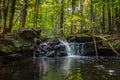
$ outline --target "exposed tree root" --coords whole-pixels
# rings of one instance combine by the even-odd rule
[[[108,39],[107,39],[102,36],[98,35],[94,35],[94,36],[99,38],[106,42],[113,51],[115,54],[120,55],[120,53],[116,51],[112,45],[108,42]]]

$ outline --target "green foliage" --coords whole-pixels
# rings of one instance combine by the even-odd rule
[[[70,31],[72,27],[77,29],[76,30],[75,33],[79,32],[81,29],[81,24],[83,29],[91,29],[91,24],[92,24],[96,27],[101,27],[102,9],[103,6],[105,9],[105,14],[106,16],[108,15],[107,11],[109,6],[111,6],[110,10],[112,15],[110,16],[116,16],[115,8],[120,8],[120,0],[93,0],[93,10],[94,22],[91,23],[91,19],[90,18],[91,14],[91,10],[90,6],[91,4],[90,0],[75,0],[74,3],[74,13],[72,13],[72,0],[63,0],[63,2],[61,3],[62,0],[27,0],[27,6],[28,4],[27,13],[25,28],[28,28],[35,27],[34,25],[36,24],[38,28],[41,28],[43,33],[43,35],[49,34],[49,36],[53,36],[54,35],[59,36],[60,28],[60,21],[61,9],[63,7],[64,16],[63,23],[63,29],[64,35],[62,36],[67,36],[72,31]],[[17,0],[15,13],[13,29],[14,30],[20,29],[21,21],[22,20],[20,20],[22,16],[21,15],[23,11],[25,4],[25,0]],[[9,13],[8,15],[7,22],[7,27],[9,23]],[[106,24],[106,27],[108,27],[108,24]],[[82,7],[83,5],[83,11],[82,9],[81,5]],[[107,17],[105,17],[105,21],[107,18]],[[1,3],[0,6],[3,6]],[[82,3],[80,2],[83,1]],[[9,11],[10,13],[10,8]],[[9,4],[8,6],[10,6]],[[36,17],[36,21],[35,19]],[[2,23],[3,25],[3,22]]]

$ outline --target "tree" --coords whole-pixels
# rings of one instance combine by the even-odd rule
[[[61,2],[61,6],[60,19],[60,36],[64,35],[63,34],[63,27],[64,15],[64,0],[62,0]]]
[[[11,32],[13,27],[14,16],[15,12],[16,0],[12,0],[11,7],[11,11],[10,9],[11,12],[9,25],[9,31],[7,32]]]
[[[112,29],[111,16],[111,0],[109,0],[108,5],[108,32],[111,33],[112,33]]]
[[[3,38],[4,36],[7,32],[6,28],[7,30],[7,23],[6,25],[7,21],[8,12],[9,0],[3,0],[3,9],[4,7],[3,12],[4,16],[3,14],[3,19],[4,21],[3,22],[4,26],[3,31],[1,35]]]
[[[84,0],[80,0],[80,12],[82,18],[83,16],[83,6]],[[81,32],[83,32],[83,22],[81,20],[81,26],[80,24]]]
[[[2,32],[2,0],[0,0],[0,6],[1,4],[0,9],[0,36]]]
[[[105,0],[103,0],[102,13],[102,26],[101,24],[102,29],[102,33],[106,32],[105,31]]]
[[[21,28],[25,28],[25,25],[27,16],[27,12],[28,4],[28,0],[24,0],[25,4],[23,4],[24,8],[23,6],[23,10],[21,18],[21,23],[20,21],[21,24],[21,26],[20,24]]]

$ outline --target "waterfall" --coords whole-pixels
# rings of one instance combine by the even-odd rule
[[[85,48],[85,43],[81,43],[81,47],[80,52],[81,55],[84,55],[85,51],[84,46]]]
[[[72,54],[75,52],[72,51],[70,46],[68,42],[66,41],[61,41],[65,46],[68,56],[74,55]]]
[[[62,41],[65,46],[68,56],[80,55],[84,55],[85,49],[85,43],[69,43],[66,41]]]

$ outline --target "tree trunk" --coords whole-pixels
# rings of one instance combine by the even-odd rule
[[[108,32],[111,33],[112,33],[112,25],[111,22],[112,24],[111,20],[112,22],[111,17],[111,5],[110,7],[111,4],[109,2],[108,7]]]
[[[37,0],[35,1],[34,12],[34,27],[36,27],[36,17],[37,5]]]
[[[64,2],[63,1],[65,0],[62,0],[61,3],[62,6],[61,7],[60,20],[60,36],[64,35],[63,34],[63,27],[64,15]]]
[[[94,25],[93,24],[94,20],[93,11],[93,0],[91,0],[91,7],[90,5],[91,9],[91,21],[92,25],[91,23],[92,31],[92,35],[94,36],[92,36],[94,44],[94,46],[95,52],[97,57],[98,55],[97,46],[95,36]]]
[[[119,24],[118,22],[119,31],[120,33],[120,8],[118,8],[119,16],[118,14],[118,18]]]
[[[83,4],[84,0],[80,0],[80,9],[81,17],[83,17]],[[81,26],[80,24],[81,32],[83,32],[83,22],[81,20]]]
[[[16,0],[12,0],[11,9],[11,13],[9,26],[9,32],[13,31],[12,30],[14,17],[15,10]]]
[[[91,19],[91,24],[93,28],[93,24],[92,24],[94,20],[92,19],[94,19],[93,16],[93,5],[92,0],[91,0],[91,4],[90,9],[91,7],[90,11],[91,9],[91,14],[90,19],[91,17],[90,21]]]
[[[102,8],[102,26],[101,24],[102,29],[102,33],[106,32],[105,31],[105,3]],[[105,0],[102,1],[105,2]]]
[[[21,20],[21,28],[25,28],[26,19],[27,15],[27,9],[28,7],[27,0],[25,0],[25,3],[22,15]]]
[[[119,14],[120,9],[118,8],[116,8],[116,21],[117,31],[120,32],[120,12]]]
[[[0,36],[2,32],[2,7],[0,7]],[[0,5],[2,5],[2,0],[0,0]]]
[[[75,0],[72,0],[72,19],[73,17],[75,9]],[[71,31],[71,35],[73,33],[74,25],[74,21],[72,20]]]
[[[37,23],[38,15],[39,10],[38,12],[39,9],[38,9],[40,1],[38,0],[35,1],[34,12],[34,27],[38,28],[37,27]]]
[[[108,10],[108,32],[111,33],[112,32],[111,19],[111,12],[109,7]]]
[[[4,18],[3,22],[4,26],[3,31],[1,36],[2,36],[3,38],[6,33],[6,29],[7,23],[6,25],[7,21],[8,9],[9,4],[9,0],[3,0],[3,7],[4,7],[3,11],[4,15],[3,13],[3,20]]]

